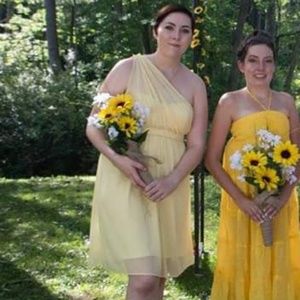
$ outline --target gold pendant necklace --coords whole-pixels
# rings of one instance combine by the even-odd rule
[[[269,91],[268,100],[268,104],[267,106],[262,103],[248,88],[247,86],[246,89],[246,90],[249,96],[256,102],[265,110],[270,110],[272,102],[272,94],[271,90]]]

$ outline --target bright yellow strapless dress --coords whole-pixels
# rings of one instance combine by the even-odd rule
[[[300,300],[300,240],[298,200],[296,190],[292,195],[287,204],[273,220],[274,241],[272,247],[264,247],[259,225],[253,221],[239,209],[227,193],[222,189],[220,224],[218,242],[217,261],[212,292],[210,300]],[[223,162],[223,166],[239,188],[249,195],[249,185],[237,180],[235,172],[230,169],[229,157],[237,150],[247,143],[255,144],[255,132],[262,128],[279,135],[285,140],[289,139],[289,120],[282,112],[268,110],[250,114],[239,119],[234,122],[231,129],[232,137],[228,142],[225,148]]]
[[[185,178],[169,196],[159,203],[154,203],[145,198],[140,190],[135,187],[106,157],[100,156],[95,184],[90,235],[90,248],[89,257],[92,265],[100,264],[114,271],[130,274],[146,274],[162,277],[171,276],[176,278],[185,268],[193,263],[193,252],[191,232],[190,201],[190,190],[189,175]],[[154,160],[150,160],[149,167],[150,172],[155,178],[167,175],[177,164],[185,151],[184,136],[190,131],[193,115],[193,111],[189,102],[184,99],[147,57],[137,54],[134,58],[133,68],[129,80],[128,92],[132,95],[135,101],[143,103],[150,108],[150,114],[146,126],[149,131],[146,140],[142,146],[143,153],[154,157],[160,160],[161,164],[157,164]]]

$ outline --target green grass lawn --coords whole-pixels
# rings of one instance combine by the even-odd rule
[[[87,266],[87,250],[91,205],[94,177],[55,177],[51,178],[39,178],[12,180],[0,178],[0,191],[1,195],[0,208],[0,299],[7,300],[37,300],[80,299],[115,300],[124,299],[126,283],[126,276],[109,272],[100,268],[92,269]],[[174,300],[188,300],[205,299],[209,294],[212,281],[212,270],[214,265],[218,216],[219,190],[208,177],[205,181],[206,208],[205,213],[205,250],[208,254],[203,257],[200,275],[195,275],[193,267],[189,268],[178,278],[169,280],[165,292],[165,299]]]

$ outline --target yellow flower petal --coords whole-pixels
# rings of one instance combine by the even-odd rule
[[[120,94],[109,99],[108,106],[114,109],[118,110],[118,112],[125,113],[132,109],[133,105],[133,99],[131,96],[131,95],[124,93],[126,94]]]
[[[292,166],[296,165],[300,157],[299,152],[297,145],[293,144],[289,141],[285,141],[287,142],[277,144],[274,148],[273,157],[274,161],[285,166]]]
[[[262,152],[258,151],[249,151],[242,156],[242,166],[251,170],[254,170],[259,168],[263,168],[267,163],[267,158]]]
[[[133,118],[127,116],[123,116],[117,120],[117,123],[121,131],[125,133],[126,136],[130,138],[131,137],[135,134],[137,133],[138,126],[137,125],[137,121]]]
[[[278,187],[279,182],[280,184],[280,179],[278,175],[277,174],[276,170],[275,170],[271,168],[264,168],[262,169],[258,169],[256,173],[255,174],[255,182],[260,185],[259,186],[261,190],[268,190],[266,191],[276,190]]]
[[[117,114],[117,111],[111,107],[106,107],[108,108],[102,109],[100,110],[97,115],[101,122],[105,124],[109,124],[113,122]]]

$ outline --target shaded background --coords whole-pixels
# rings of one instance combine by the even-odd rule
[[[97,86],[115,62],[134,53],[149,53],[155,48],[151,30],[152,15],[167,1],[134,0],[47,0],[43,1],[33,0],[0,0],[0,176],[10,178],[57,175],[94,174],[98,155],[85,138],[84,129],[91,102]],[[242,80],[236,69],[234,61],[236,48],[242,38],[254,29],[266,29],[274,36],[278,59],[276,77],[273,84],[274,88],[291,92],[299,99],[300,83],[299,61],[300,31],[300,1],[266,0],[262,1],[246,0],[235,1],[229,0],[210,0],[208,1],[173,1],[191,8],[195,5],[199,6],[196,12],[197,27],[200,31],[200,44],[185,55],[184,62],[192,69],[195,56],[199,60],[194,68],[206,82],[210,98],[210,117],[220,95],[226,91],[234,89],[242,85]]]

